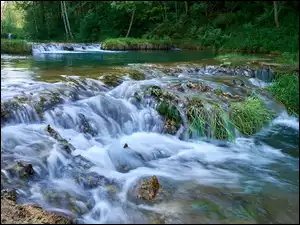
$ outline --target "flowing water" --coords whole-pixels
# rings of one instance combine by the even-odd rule
[[[3,187],[17,189],[19,203],[35,203],[49,210],[76,217],[78,223],[299,223],[299,122],[297,118],[288,116],[283,107],[269,98],[264,101],[280,115],[258,133],[250,137],[237,136],[232,142],[217,141],[200,138],[189,139],[184,133],[184,126],[174,136],[163,133],[164,120],[155,109],[153,99],[145,98],[140,102],[133,96],[151,84],[167,88],[169,84],[182,83],[191,80],[201,80],[213,87],[219,87],[236,93],[240,92],[226,82],[234,76],[215,74],[212,66],[199,71],[187,68],[185,72],[171,75],[152,67],[152,63],[159,63],[202,60],[210,60],[215,54],[207,52],[185,52],[125,52],[117,53],[107,52],[60,54],[36,54],[32,56],[24,57],[1,55],[1,104],[17,97],[26,99],[18,103],[10,117],[1,126],[1,171],[6,180]],[[123,66],[137,68],[145,74],[146,80],[136,81],[127,76],[123,77],[119,85],[113,88],[105,85],[98,78],[110,70],[110,66]],[[145,202],[138,199],[135,189],[139,179],[156,175],[163,189],[155,201]],[[32,163],[35,173],[29,181],[20,180],[10,176],[8,170],[15,161]],[[39,118],[39,112],[31,105],[41,96],[52,96],[56,92],[60,99],[44,110],[43,118]],[[60,144],[47,133],[45,129],[49,124],[75,148],[70,154],[63,150]],[[250,90],[259,90],[261,86],[269,85],[266,81],[259,80],[257,76],[251,77],[239,76]],[[89,133],[83,131],[82,126],[87,120],[90,124]],[[126,142],[130,148],[122,148]]]

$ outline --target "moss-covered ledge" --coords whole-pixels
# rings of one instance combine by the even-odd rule
[[[32,54],[32,44],[29,43],[24,40],[17,40],[5,39],[1,39],[1,53],[14,54],[24,55],[28,55]]]
[[[106,39],[102,44],[102,49],[107,50],[120,50],[118,51],[127,50],[170,50],[173,46],[170,40],[157,40],[145,39],[125,38],[114,38],[112,39]]]

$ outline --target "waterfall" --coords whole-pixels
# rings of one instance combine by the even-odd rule
[[[44,53],[42,54],[49,53],[82,53],[101,52],[118,52],[116,51],[101,50],[101,44],[89,44],[69,43],[34,43],[32,46],[32,50],[33,54],[39,54]]]

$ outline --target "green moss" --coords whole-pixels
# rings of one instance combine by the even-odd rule
[[[275,80],[271,86],[267,87],[267,90],[279,101],[284,105],[290,114],[300,115],[299,114],[299,79],[296,75],[292,74],[280,74],[282,75],[277,75],[277,79]]]
[[[107,39],[103,42],[102,47],[103,49],[110,50],[147,50],[153,49],[151,50],[158,49],[156,50],[163,49],[170,49],[171,47],[171,42],[168,40],[157,40],[145,39],[125,38],[114,38],[112,39]]]
[[[220,89],[216,89],[215,92],[216,95],[218,96],[222,95],[223,91]]]
[[[232,103],[230,107],[230,119],[235,127],[244,135],[250,136],[251,135],[257,132],[273,118],[273,114],[267,109],[261,100],[256,97],[252,97],[247,99],[243,102],[240,102]]]
[[[167,101],[164,100],[164,101],[159,102],[158,106],[157,107],[157,111],[163,116],[167,119],[169,119],[173,121],[175,121],[176,125],[179,125],[182,121],[180,114],[178,110],[175,105],[173,105]]]
[[[143,73],[136,71],[132,72],[131,72],[129,76],[131,76],[129,77],[135,80],[145,80],[145,75]]]
[[[16,54],[31,54],[32,52],[32,45],[23,40],[17,40],[1,39],[1,53]]]

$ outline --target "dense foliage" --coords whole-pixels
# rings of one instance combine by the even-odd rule
[[[299,115],[299,77],[294,74],[281,74],[273,83],[272,85],[267,88],[274,96],[277,100],[284,104],[290,114]]]
[[[91,42],[102,41],[108,38],[117,38],[121,37],[142,38],[164,40],[172,39],[189,40],[204,46],[211,46],[219,48],[243,50],[248,51],[266,51],[297,52],[299,47],[298,39],[299,19],[299,1],[276,2],[276,9],[273,1],[143,1],[42,1],[18,1],[10,4],[14,4],[15,9],[10,11],[8,6],[4,12],[2,33],[13,33],[17,36],[32,40],[44,40],[63,41],[68,39],[79,42]],[[274,11],[278,12],[278,24],[276,24],[274,17]],[[22,23],[22,29],[15,26]],[[15,23],[20,20],[24,22]]]

